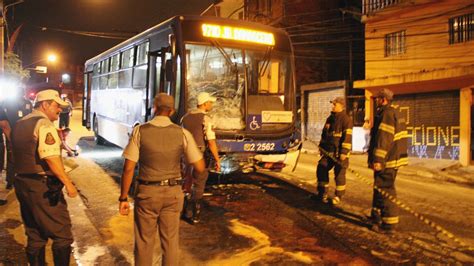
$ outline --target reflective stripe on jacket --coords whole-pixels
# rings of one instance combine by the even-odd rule
[[[398,106],[392,105],[386,105],[378,108],[374,121],[374,125],[371,131],[371,137],[368,158],[370,164],[377,163],[383,164],[385,168],[398,168],[408,164],[407,152],[408,140],[407,141],[406,121],[405,117],[402,117],[398,109]]]
[[[321,135],[320,147],[325,150],[329,152],[335,152],[339,155],[343,154],[348,156],[352,148],[352,122],[348,115],[344,111],[336,113],[332,111],[331,115],[327,119]]]

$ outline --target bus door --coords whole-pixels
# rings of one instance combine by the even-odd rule
[[[83,105],[83,110],[82,125],[90,130],[91,126],[91,117],[90,119],[91,114],[90,101],[91,101],[92,75],[93,71],[89,72],[85,72],[84,75],[84,84]]]
[[[147,88],[147,95],[146,108],[147,112],[145,117],[146,121],[150,120],[152,117],[153,100],[155,96],[159,93],[165,93],[173,95],[174,91],[174,78],[169,74],[170,68],[168,71],[168,75],[166,72],[166,67],[171,68],[170,64],[171,54],[168,47],[164,47],[158,51],[149,52],[148,66],[149,72]]]

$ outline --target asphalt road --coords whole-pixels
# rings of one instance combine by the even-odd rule
[[[341,205],[337,207],[312,201],[309,196],[314,189],[315,158],[303,157],[297,171],[291,174],[253,174],[243,175],[235,174],[219,178],[211,176],[206,192],[202,223],[192,226],[181,220],[180,244],[182,265],[264,265],[351,264],[474,264],[474,251],[463,248],[407,212],[402,212],[400,229],[394,235],[385,235],[371,231],[365,217],[369,210],[371,199],[371,186],[363,182],[352,174],[348,174],[348,190]],[[75,240],[74,257],[79,265],[131,265],[133,261],[133,217],[118,215],[118,203],[120,176],[123,162],[120,149],[111,145],[97,146],[90,133],[79,126],[79,117],[73,117],[71,141],[77,142],[82,151],[79,157],[66,160],[66,164],[77,168],[69,173],[80,191],[81,196],[73,199],[67,198],[72,219]],[[397,183],[400,200],[412,207],[416,212],[422,214],[443,227],[470,246],[474,246],[474,222],[472,208],[473,197],[472,188],[421,177],[417,173],[400,172]],[[0,207],[0,265],[25,264],[23,247],[25,239],[15,195],[11,192],[8,196],[8,204]],[[371,176],[370,171],[356,160],[364,159],[353,157],[352,167],[364,176]],[[48,252],[48,261],[53,260]]]
[[[270,176],[259,174],[234,174],[219,178],[211,176],[206,192],[202,223],[194,226],[181,221],[181,260],[184,265],[247,265],[253,263],[287,265],[334,263],[381,264],[390,263],[468,263],[473,261],[473,253],[463,249],[410,214],[401,213],[401,227],[393,236],[373,232],[365,218],[371,198],[371,188],[362,183],[352,182],[351,189],[341,206],[336,207],[311,201],[306,190]],[[88,226],[75,228],[78,251],[78,260],[85,261],[81,254],[87,254],[94,263],[128,264],[132,261],[133,241],[133,218],[117,215],[117,201],[122,163],[121,150],[113,146],[96,146],[92,138],[83,138],[78,142],[83,151],[81,157],[76,159],[79,167],[70,174],[81,191],[84,203],[81,208],[70,207],[75,217],[86,216],[99,236],[91,243]],[[450,184],[443,185],[400,178],[400,198],[415,203],[418,209],[434,211],[428,217],[460,235],[472,239],[471,221],[454,218],[462,216],[460,211],[468,211],[472,203],[466,202],[456,202],[457,197],[470,189]],[[442,205],[433,205],[435,200]]]

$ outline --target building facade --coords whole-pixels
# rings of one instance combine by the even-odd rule
[[[365,89],[366,107],[366,115],[372,118],[375,110],[373,95],[383,88],[391,89],[395,94],[394,102],[398,105],[407,119],[407,126],[409,138],[409,157],[458,160],[463,165],[471,164],[474,157],[473,116],[474,66],[474,3],[470,0],[441,0],[437,1],[421,0],[362,0],[363,18],[365,25],[365,80],[355,81],[353,87]]]

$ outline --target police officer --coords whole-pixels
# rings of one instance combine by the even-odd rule
[[[380,191],[374,188],[371,218],[374,223],[373,230],[389,232],[394,229],[399,222],[398,211],[396,204],[389,200],[387,196],[390,195],[396,198],[395,180],[397,173],[399,167],[404,166],[408,164],[407,151],[407,142],[406,119],[401,116],[397,106],[391,104],[393,97],[393,92],[387,89],[382,89],[376,96],[376,100],[377,110],[371,132],[371,137],[368,155],[368,159],[369,167],[374,170],[374,185],[382,191]]]
[[[319,146],[323,151],[322,156],[317,167],[317,181],[318,199],[325,203],[328,203],[329,171],[334,168],[336,187],[335,196],[331,199],[331,203],[335,205],[339,204],[346,188],[346,169],[349,164],[349,156],[352,146],[352,122],[348,115],[345,112],[345,99],[342,97],[338,97],[331,101],[332,105],[332,111],[326,122],[322,132],[321,139]],[[330,153],[327,155],[323,152]]]
[[[60,114],[59,124],[59,128],[68,128],[69,126],[70,118],[72,115],[72,111],[73,109],[72,104],[68,97],[67,98],[67,94],[63,94],[61,98],[67,103],[67,106],[63,108]]]
[[[7,100],[4,105],[8,121],[11,128],[15,125],[18,120],[32,112],[32,105],[30,101],[24,96],[17,95],[17,98]],[[7,170],[6,172],[7,176],[6,181],[7,179],[7,189],[11,189],[13,182],[15,174],[14,169],[13,157],[12,152],[10,148],[11,145],[7,145]]]
[[[191,134],[186,130],[171,122],[170,117],[174,112],[174,97],[161,92],[154,100],[155,117],[148,123],[135,127],[129,142],[123,153],[125,160],[121,183],[121,193],[119,199],[119,212],[123,215],[127,215],[130,208],[127,197],[136,164],[139,163],[139,173],[137,179],[138,184],[134,210],[135,238],[135,265],[152,265],[156,232],[158,228],[163,256],[162,261],[163,265],[178,265],[179,253],[179,219],[183,204],[184,196],[181,185],[183,180],[181,176],[181,159],[184,154],[188,163],[193,165],[196,171],[202,173],[205,168],[204,160]]]
[[[37,93],[33,112],[19,120],[13,128],[12,140],[14,161],[14,168],[17,175],[14,180],[15,190],[20,205],[21,213],[28,239],[26,250],[28,260],[31,265],[45,265],[45,246],[50,237],[53,241],[52,248],[55,265],[69,265],[71,246],[73,239],[71,228],[71,222],[62,190],[65,186],[67,194],[71,197],[77,196],[77,190],[66,173],[61,158],[60,147],[61,143],[53,123],[58,117],[62,106],[67,104],[60,99],[58,92],[54,90],[45,90]]]
[[[216,141],[216,137],[211,120],[207,113],[212,110],[213,104],[217,99],[206,92],[202,92],[198,94],[197,101],[197,108],[184,115],[181,121],[184,128],[191,132],[199,148],[206,156],[208,151],[211,153],[215,163],[215,168],[218,173],[220,170],[220,160]],[[193,173],[193,187],[191,197],[192,216],[191,220],[193,224],[200,222],[201,202],[207,180],[210,172],[207,170],[202,174]],[[210,157],[204,159],[209,162]]]
[[[6,145],[5,147],[5,142],[6,140],[8,144],[10,138],[10,134],[11,130],[10,125],[7,119],[7,116],[5,112],[3,107],[0,104],[0,175],[3,170],[5,161],[4,162],[5,155],[5,151]],[[7,180],[7,190],[9,187],[8,178]],[[1,203],[6,203],[3,199]],[[4,140],[5,137],[5,141]]]

